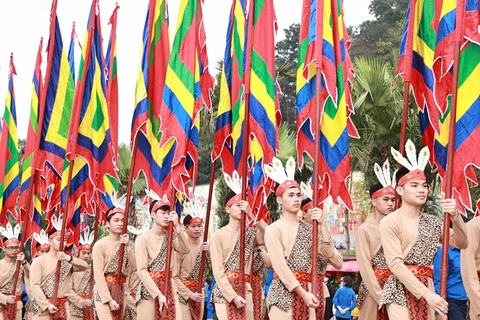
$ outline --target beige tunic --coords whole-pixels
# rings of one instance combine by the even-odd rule
[[[0,319],[2,319],[2,312],[3,308],[11,306],[7,304],[7,299],[11,294],[13,287],[12,283],[17,262],[15,259],[12,263],[8,263],[3,258],[0,262]],[[15,293],[16,296],[21,296],[23,288],[23,271],[20,271],[19,278],[17,282],[17,287]],[[21,316],[22,302],[18,300],[16,304],[17,316]]]
[[[467,295],[470,301],[470,319],[475,320],[480,316],[480,286],[478,274],[480,271],[480,217],[477,217],[466,224],[468,236],[468,247],[461,251],[461,268],[462,278]]]
[[[78,272],[74,273],[73,276],[72,287],[69,294],[68,299],[70,306],[70,313],[72,316],[72,312],[75,307],[82,310],[86,307],[92,306],[87,303],[87,299],[84,297],[89,294],[90,286],[89,287],[90,280],[90,276],[91,272],[87,269],[86,271]],[[93,302],[93,297],[91,299]],[[91,266],[88,267],[91,268]]]
[[[190,249],[188,253],[184,255],[177,255],[177,265],[176,267],[180,269],[176,275],[175,275],[174,279],[177,287],[178,293],[183,299],[187,301],[193,292],[181,281],[185,279],[192,273],[195,262],[198,255],[201,250],[201,242],[199,246],[189,246]]]
[[[95,291],[98,295],[102,304],[106,304],[113,299],[109,291],[105,278],[105,273],[116,254],[119,249],[120,241],[115,239],[111,236],[107,236],[97,241],[93,247],[92,256],[94,271]],[[124,259],[126,259],[127,265],[135,265],[135,254],[130,245],[126,245],[127,253]]]
[[[138,237],[135,242],[136,264],[137,272],[140,280],[154,300],[161,292],[149,274],[149,266],[152,262],[159,254],[163,241],[167,240],[166,236],[155,234],[154,230],[149,230],[139,236]],[[173,246],[176,253],[183,255],[188,254],[190,249],[184,232],[179,232],[173,242]],[[172,255],[171,263],[172,277],[175,277],[175,255]],[[155,270],[159,272],[164,270]]]
[[[41,316],[49,315],[47,309],[50,303],[48,299],[52,297],[48,294],[46,297],[46,293],[42,290],[42,286],[46,283],[51,274],[56,272],[57,260],[52,253],[49,253],[34,259],[30,271],[30,283],[32,296],[42,312]],[[58,298],[64,298],[68,296],[72,285],[73,277],[73,273],[83,271],[88,268],[88,264],[84,261],[74,257],[71,262],[72,267],[69,273],[66,275],[65,280],[60,282],[58,286]]]

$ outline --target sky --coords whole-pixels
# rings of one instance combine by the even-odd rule
[[[0,98],[1,104],[0,115],[3,115],[8,86],[9,56],[13,52],[17,76],[13,78],[17,110],[18,138],[26,139],[28,126],[33,72],[40,38],[44,37],[43,70],[47,59],[45,51],[48,40],[49,17],[52,0],[17,0],[13,1],[0,1]],[[139,68],[141,39],[149,0],[99,0],[105,51],[111,30],[108,21],[117,1],[119,5],[117,32],[117,50],[119,93],[119,142],[129,142],[131,121],[134,108],[134,94],[136,80]],[[210,65],[210,72],[214,75],[216,62],[223,59],[226,31],[231,4],[231,0],[205,0],[204,7],[205,30],[207,39],[207,47]],[[72,25],[75,21],[77,34],[82,44],[86,28],[91,1],[87,0],[59,0],[57,12],[64,44],[68,50]],[[292,23],[300,23],[302,0],[274,0],[278,26],[277,41],[284,39],[284,32]],[[371,0],[344,0],[345,19],[347,26],[355,26],[366,20],[372,19],[367,10]],[[180,0],[169,0],[170,40],[173,41]],[[77,72],[80,59],[80,49],[77,44],[75,61]]]

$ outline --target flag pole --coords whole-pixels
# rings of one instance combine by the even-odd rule
[[[37,152],[33,152],[33,156],[31,164],[30,186],[28,192],[28,196],[24,215],[21,219],[22,222],[21,227],[21,235],[22,235],[19,246],[19,252],[23,252],[26,239],[25,238],[25,232],[28,215],[32,208],[35,185],[35,175],[38,159]],[[45,88],[41,85],[42,79],[38,79],[40,84],[40,101],[38,113],[38,119],[37,134],[35,137],[35,150],[39,149],[41,130],[43,124],[44,110],[43,106],[46,99],[46,92],[42,89]],[[18,281],[21,262],[17,260],[13,281],[12,291],[11,295],[15,295]],[[47,66],[51,65],[52,55],[50,54],[54,41],[49,44],[49,54]],[[41,56],[41,53],[43,45],[43,36],[40,41],[38,52],[38,56]],[[50,77],[50,69],[47,68],[46,79]],[[52,31],[52,27],[56,26],[54,21],[50,26],[50,33]],[[55,13],[56,11],[56,0],[55,1]],[[14,306],[9,307],[13,310]],[[52,13],[54,8],[52,4]],[[23,214],[21,210],[19,214]]]
[[[166,254],[165,275],[164,294],[168,302],[170,283],[171,277],[170,272],[171,274],[171,264],[173,241],[173,235],[174,225],[172,221],[169,221],[168,225],[167,242]],[[176,199],[176,191],[175,187],[171,183],[172,189],[171,199],[170,206],[170,212],[175,211]],[[168,308],[175,308],[175,306],[170,305],[163,309],[163,316],[166,317],[169,312]]]
[[[71,147],[70,154],[66,156],[66,160],[70,160],[66,189],[67,200],[64,206],[64,210],[62,218],[62,226],[60,232],[60,245],[59,252],[64,252],[63,244],[65,239],[66,223],[68,213],[70,209],[69,207],[70,202],[68,198],[71,190],[71,181],[75,162],[76,152],[75,152],[78,134],[78,128],[80,120],[80,111],[85,88],[86,72],[82,72],[81,81],[75,92],[73,115],[72,120],[73,128],[77,128],[71,132],[72,137],[71,140]],[[96,22],[94,18],[96,19],[96,8],[99,0],[92,0],[92,9],[90,15],[90,23],[88,33],[89,31],[87,42],[86,52],[84,64],[84,70],[88,70],[90,64],[91,56],[89,53],[91,50],[94,27]],[[63,261],[58,261],[56,266],[54,290],[52,305],[56,305],[59,286],[61,263]]]
[[[463,37],[464,20],[465,10],[465,2],[457,1],[456,14],[456,22],[454,44],[454,59],[453,68],[452,93],[450,111],[449,138],[447,152],[446,177],[445,182],[445,198],[447,199],[452,197],[453,170],[454,161],[456,130],[456,120],[458,93],[459,67],[460,63],[460,49]],[[446,214],[444,216],[442,246],[441,268],[440,283],[440,296],[446,300],[448,268],[449,245],[450,225],[451,220],[450,215]],[[458,3],[464,3],[461,5]]]
[[[97,242],[98,238],[98,231],[100,216],[100,206],[98,203],[97,207],[95,219],[93,227],[94,235],[92,246]],[[88,295],[89,299],[93,299],[94,276],[93,264],[93,262],[90,267],[91,268],[91,272],[89,282],[89,293]],[[100,195],[98,190],[97,192],[99,199],[99,204],[100,202]]]
[[[318,207],[319,205],[318,193],[319,187],[320,141],[321,102],[321,79],[323,44],[323,21],[324,1],[316,1],[316,24],[315,59],[316,81],[315,85],[316,89],[315,119],[314,123],[315,143],[314,162],[315,164],[313,170],[314,183],[313,192],[313,199],[312,199],[314,207]],[[314,220],[313,219],[312,224],[313,229],[312,234],[312,263],[311,272],[312,294],[317,297],[318,293],[318,281],[317,277],[318,269],[318,221]]]

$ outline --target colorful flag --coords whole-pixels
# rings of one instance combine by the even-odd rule
[[[114,154],[117,155],[118,141],[118,87],[117,64],[117,57],[116,53],[117,49],[116,34],[118,9],[120,8],[117,4],[109,20],[109,24],[111,25],[111,32],[106,54],[106,67],[108,68],[107,85],[107,100],[109,104],[110,124],[110,133]]]
[[[19,160],[18,143],[17,126],[16,107],[14,89],[13,77],[16,73],[15,67],[13,61],[13,54],[10,55],[10,66],[8,82],[8,89],[2,123],[2,134],[0,140],[0,225],[5,226],[8,221],[7,212],[13,215],[14,218],[18,219],[16,209],[16,203],[19,192],[20,179],[19,170]]]
[[[68,136],[69,125],[71,120],[75,86],[71,72],[70,65],[64,50],[58,17],[56,13],[57,5],[57,0],[53,0],[51,13],[50,36],[47,49],[48,53],[47,58],[47,64],[44,85],[45,94],[41,94],[40,107],[44,109],[44,116],[42,120],[41,133],[38,154],[37,169],[42,171],[46,170],[43,174],[47,182],[53,179],[50,175],[56,175],[61,176],[63,169]],[[54,172],[50,173],[45,164],[49,163]]]
[[[23,221],[24,212],[30,204],[31,211],[25,216],[27,222],[28,218],[33,219],[34,211],[34,205],[32,205],[36,192],[29,190],[33,187],[35,191],[40,187],[33,182],[38,177],[37,170],[33,168],[34,164],[33,165],[34,154],[37,148],[37,144],[39,112],[39,106],[40,94],[43,89],[43,80],[41,68],[43,39],[42,37],[39,45],[32,83],[32,94],[30,112],[30,119],[29,123],[22,167],[21,183],[20,190],[20,198],[19,207],[20,217]]]
[[[171,170],[171,181],[173,185],[180,193],[188,195],[188,189],[185,185],[190,181],[195,185],[197,172],[199,135],[198,120],[199,113],[205,103],[211,100],[203,101],[201,96],[208,97],[213,88],[213,80],[208,71],[208,64],[201,63],[200,57],[208,63],[202,10],[203,0],[181,0],[177,23],[177,27],[168,66],[163,93],[163,102],[160,112],[160,130],[162,137],[160,142],[162,155],[168,154],[174,148],[173,160]],[[170,195],[169,190],[164,184],[163,191]],[[202,89],[206,91],[202,93]]]
[[[168,31],[168,13],[166,0],[150,0],[143,35],[142,56],[136,88],[136,105],[132,121],[131,142],[131,148],[138,148],[134,154],[136,158],[132,160],[132,168],[135,179],[143,172],[149,189],[153,190],[160,195],[164,183],[169,175],[172,159],[172,151],[164,156],[160,152],[160,126],[159,117],[168,62],[170,54]]]
[[[69,140],[67,150],[67,157],[70,162],[75,158],[75,166],[80,157],[84,159],[88,168],[83,169],[89,172],[91,184],[98,190],[105,193],[104,178],[106,174],[116,177],[116,156],[113,152],[110,135],[110,125],[108,105],[106,98],[105,61],[103,54],[100,16],[98,8],[98,0],[94,0],[92,5],[83,47],[79,73],[80,77],[76,88],[74,110],[69,133]],[[94,189],[84,187],[88,201],[94,197]]]
[[[348,52],[348,38],[345,32],[341,0],[327,0],[315,1],[305,0],[303,4],[302,20],[300,30],[299,52],[297,78],[297,150],[299,166],[303,167],[304,157],[303,153],[307,153],[310,158],[314,158],[315,150],[314,116],[316,111],[316,96],[319,95],[321,103],[320,108],[321,115],[320,132],[320,158],[314,160],[319,169],[320,177],[313,177],[319,179],[319,185],[323,187],[319,195],[319,203],[330,195],[335,204],[344,203],[351,211],[353,207],[346,183],[350,176],[349,133],[356,136],[356,131],[351,123],[350,116],[354,106],[351,102],[351,64]],[[316,83],[317,79],[316,70],[318,64],[321,68],[321,91],[316,93]],[[317,29],[317,16],[323,19],[319,24],[323,27]]]
[[[243,77],[244,75],[244,61],[246,34],[246,1],[242,0],[233,0],[230,15],[226,38],[226,45],[221,76],[219,105],[218,105],[216,129],[214,136],[214,147],[212,151],[212,162],[220,158],[222,162],[223,171],[231,175],[234,170],[241,172],[243,171],[241,162],[243,149],[243,122],[245,114]]]
[[[69,47],[68,54],[68,59],[73,80],[75,83],[75,65],[74,61],[75,51],[75,38],[77,37],[76,35],[75,26],[75,22],[73,22],[72,26],[72,30],[71,34]]]

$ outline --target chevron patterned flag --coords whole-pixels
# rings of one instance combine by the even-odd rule
[[[213,88],[213,79],[208,72],[208,65],[203,65],[200,60],[200,56],[207,56],[202,10],[203,0],[181,0],[180,5],[176,30],[166,76],[165,84],[163,92],[163,103],[160,112],[162,138],[160,143],[162,155],[167,154],[175,147],[171,171],[171,180],[173,185],[180,193],[188,195],[188,190],[185,186],[189,180],[195,185],[196,180],[198,157],[198,115],[204,104],[202,97],[208,97]],[[163,189],[168,195],[170,191],[164,185]],[[190,168],[187,171],[187,161]],[[208,83],[202,84],[201,80]]]
[[[76,35],[75,26],[75,22],[73,22],[71,35],[70,40],[69,48],[68,53],[68,58],[70,69],[74,83],[75,81],[75,66],[74,62],[75,48],[75,41]]]
[[[23,219],[23,211],[27,209],[28,203],[34,200],[35,193],[32,192],[32,198],[29,199],[30,192],[29,191],[30,187],[34,187],[36,191],[39,187],[38,185],[32,186],[32,178],[36,180],[37,175],[36,170],[32,171],[34,153],[36,150],[38,128],[40,91],[42,91],[43,84],[43,80],[41,68],[42,56],[43,38],[42,38],[39,45],[32,82],[32,94],[30,110],[30,119],[28,129],[23,161],[22,170],[20,192],[20,199],[19,206],[20,218]],[[32,211],[28,213],[28,217],[33,218],[34,206],[31,206]]]
[[[16,73],[15,67],[13,61],[13,53],[10,58],[10,66],[8,82],[8,89],[3,116],[2,127],[2,134],[0,138],[0,225],[5,226],[8,221],[7,212],[10,212],[17,220],[16,203],[19,192],[20,179],[19,168],[18,138],[17,133],[17,126],[16,107],[14,89],[13,77]]]
[[[458,4],[444,1],[439,22],[434,68],[436,88],[445,88],[440,93],[444,95],[437,100],[444,113],[440,118],[440,130],[435,136],[435,151],[436,161],[440,176],[444,179],[446,175],[446,168],[448,151],[450,112],[453,57],[452,47],[455,37],[462,40],[462,44],[460,56],[457,104],[453,175],[453,194],[459,204],[472,211],[472,201],[467,180],[475,187],[478,183],[478,179],[473,167],[480,167],[480,160],[476,151],[480,145],[480,89],[478,89],[478,79],[480,79],[480,31],[471,29],[479,25],[478,0],[459,0]],[[457,15],[464,18],[460,21]],[[443,186],[445,192],[445,184]]]
[[[118,145],[118,87],[117,64],[117,58],[116,54],[117,50],[116,34],[118,9],[120,8],[117,4],[109,20],[109,24],[111,25],[111,32],[106,54],[106,67],[108,68],[107,87],[107,100],[109,104],[110,118],[110,132],[114,153],[116,156]]]
[[[105,192],[104,179],[105,174],[116,177],[116,156],[113,151],[111,142],[108,104],[106,99],[105,64],[102,47],[102,37],[100,27],[100,16],[97,9],[98,1],[93,1],[84,42],[79,74],[80,79],[76,88],[73,123],[70,127],[70,137],[67,150],[67,157],[70,162],[76,156],[75,165],[76,169],[79,157],[83,158],[88,166],[85,170],[89,171],[91,181],[96,189]],[[93,188],[85,187],[86,196],[88,200],[92,199],[95,193]],[[78,127],[74,123],[79,119]]]
[[[436,43],[436,31],[435,26],[432,22],[435,15],[435,6],[438,5],[439,0],[411,0],[408,8],[405,25],[402,37],[399,60],[396,75],[403,77],[404,81],[410,81],[410,86],[412,90],[415,101],[422,113],[426,107],[428,110],[428,117],[431,122],[431,126],[438,132],[439,126],[437,106],[434,97],[434,83],[433,66],[434,54]],[[412,10],[412,3],[415,3],[415,10]],[[411,40],[411,45],[406,44]]]
[[[56,175],[61,176],[63,169],[68,136],[69,125],[71,118],[75,87],[68,59],[63,46],[62,38],[58,18],[56,13],[57,5],[57,0],[53,0],[51,15],[50,36],[48,46],[48,51],[46,72],[44,84],[46,93],[45,101],[40,101],[40,108],[44,108],[43,124],[41,128],[40,145],[38,153],[37,169],[42,171],[47,170],[43,174],[49,186],[48,180],[54,179],[52,175]],[[55,172],[51,174],[46,167],[47,161]]]
[[[246,19],[245,15],[246,7],[246,1],[240,0],[233,0],[226,37],[226,46],[225,50],[221,76],[219,105],[218,105],[216,129],[214,136],[214,147],[212,153],[212,162],[220,158],[222,162],[223,172],[230,174],[235,170],[242,173],[242,165],[241,160],[243,148],[243,136],[242,132],[244,113],[244,89],[243,85],[244,65],[244,56],[246,24]]]
[[[322,103],[321,107],[320,158],[314,160],[319,166],[319,172],[323,175],[318,179],[322,188],[319,195],[320,202],[330,195],[336,204],[343,203],[352,211],[353,207],[346,183],[350,175],[350,159],[348,139],[350,133],[353,137],[358,135],[350,119],[350,115],[353,110],[353,105],[351,101],[351,81],[350,58],[348,54],[348,38],[344,28],[342,1],[338,0],[325,0],[321,2],[305,0],[303,4],[303,11],[300,31],[299,52],[297,78],[297,150],[299,166],[303,166],[304,157],[303,153],[307,153],[312,160],[315,153],[315,145],[313,127],[316,104],[316,94],[320,95]],[[316,63],[321,64],[321,93],[316,93]],[[323,10],[323,21],[321,31],[323,35],[317,35],[317,10]],[[321,57],[316,57],[317,45],[321,48]],[[332,13],[337,17],[332,19]]]
[[[253,199],[254,207],[259,209],[257,219],[269,220],[268,211],[265,205],[267,196],[273,187],[273,181],[266,178],[263,169],[265,164],[272,163],[273,157],[277,155],[279,146],[278,137],[278,129],[281,119],[278,97],[275,64],[275,37],[277,29],[275,12],[272,0],[255,1],[252,37],[253,41],[252,48],[250,95],[250,113],[248,117],[250,133],[250,157],[249,161],[250,169],[250,195]]]
[[[143,34],[142,55],[136,87],[136,105],[132,121],[131,142],[132,151],[135,143],[138,150],[136,157],[132,162],[135,180],[142,170],[149,188],[160,194],[164,183],[169,177],[174,148],[166,155],[160,154],[160,126],[159,117],[170,50],[168,31],[168,13],[166,0],[150,0]]]

